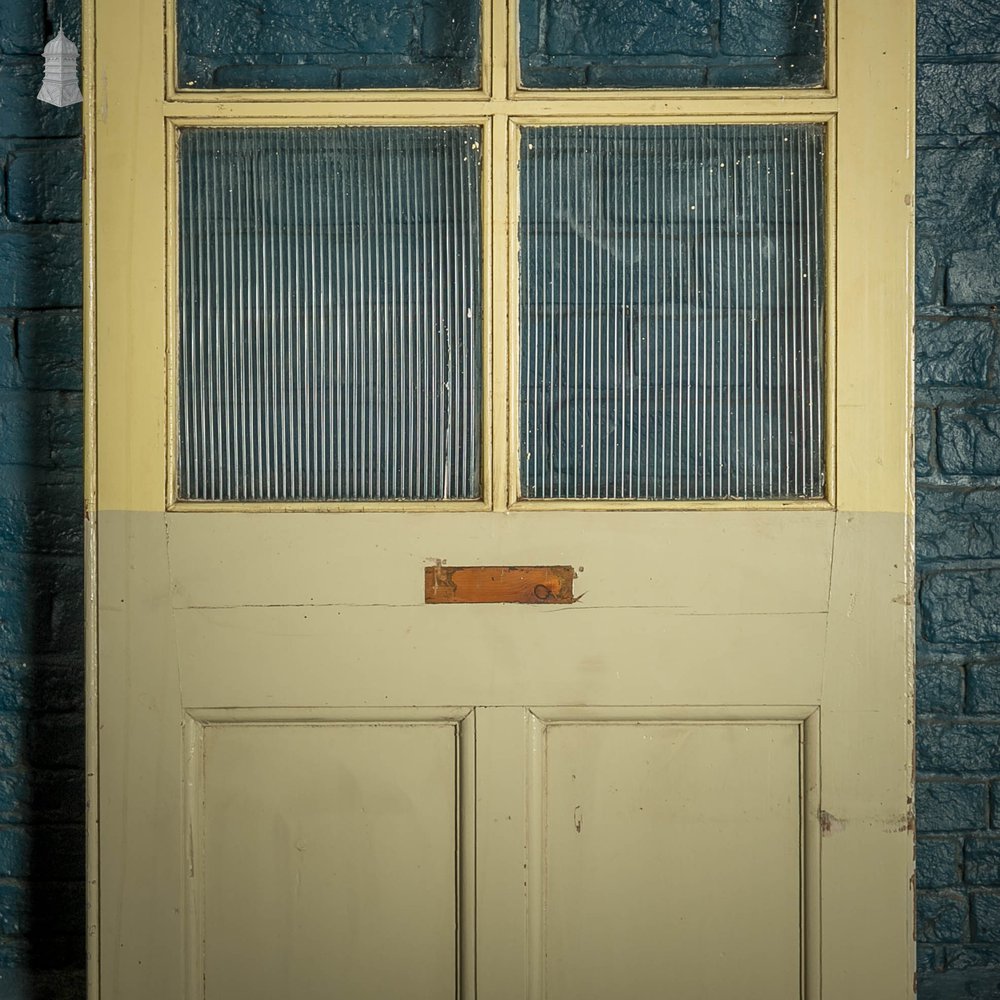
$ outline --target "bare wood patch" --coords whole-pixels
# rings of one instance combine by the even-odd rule
[[[490,566],[452,567],[437,565],[425,567],[425,604],[504,603],[537,604],[570,604],[574,602],[573,591],[574,569],[569,566]]]

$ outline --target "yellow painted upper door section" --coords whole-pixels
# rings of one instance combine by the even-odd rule
[[[363,997],[559,1000],[571,997],[905,998],[912,991],[909,401],[912,219],[913,5],[830,2],[826,85],[810,91],[517,91],[515,11],[497,2],[483,12],[483,87],[456,93],[184,91],[173,77],[172,3],[107,0],[87,7],[92,373],[97,592],[94,646],[99,787],[93,985],[102,1000]],[[781,405],[821,430],[820,478],[762,489],[773,466],[736,461],[753,433],[754,374],[780,361],[803,379],[784,386]],[[472,603],[427,603],[426,569],[566,567],[575,577],[569,604],[528,583],[525,603],[493,603],[487,584]],[[700,325],[698,301],[723,267],[763,286],[767,249],[779,246],[789,283],[769,283],[789,339],[748,338],[758,308],[749,291],[714,329]],[[763,169],[735,187],[708,161],[749,136],[804,143],[792,167]],[[671,222],[683,236],[663,240],[656,213],[676,212],[690,162],[702,165],[724,208]],[[616,302],[604,341],[582,321],[562,340],[552,316],[572,285],[588,310]],[[683,277],[671,318],[627,317],[625,287],[650,295]],[[423,442],[380,488],[377,462],[392,427]],[[584,419],[542,397],[562,377],[567,399],[600,398]],[[643,458],[671,434],[686,466]],[[657,212],[601,201],[622,190],[642,191]],[[775,449],[806,467],[794,426]],[[333,371],[332,343],[368,378]],[[737,404],[712,379],[728,357]],[[723,482],[707,443],[733,447]],[[455,314],[447,338],[432,318],[446,301]],[[420,309],[409,291],[420,282],[435,291]],[[804,301],[823,317],[808,341]],[[733,219],[742,243],[718,235]]]

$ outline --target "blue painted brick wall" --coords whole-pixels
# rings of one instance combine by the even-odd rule
[[[85,949],[83,788],[81,467],[82,463],[81,376],[81,109],[56,109],[36,101],[42,65],[39,53],[60,17],[71,36],[79,40],[78,0],[0,0],[0,997],[68,1000],[84,996],[83,966]]]
[[[1000,62],[1000,8],[991,0],[918,0],[917,324],[916,328],[918,628],[917,705],[917,927],[920,1000],[1000,996],[1000,352]]]
[[[1000,517],[1000,125],[1000,8],[991,0],[919,0],[919,94],[916,473],[918,482],[918,954],[921,1000],[1000,995]],[[72,37],[80,38],[77,0],[0,0],[0,996],[82,997],[83,917],[80,472],[80,110],[50,108],[35,101],[41,66],[38,53],[59,17]]]

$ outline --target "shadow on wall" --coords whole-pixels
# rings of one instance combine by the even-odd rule
[[[36,101],[42,73],[41,48],[62,21],[67,35],[80,40],[77,4],[45,0],[0,0],[0,403],[0,995],[6,1000],[76,1000],[85,996],[84,807],[81,340],[82,263],[80,190],[82,149],[80,106],[58,109]]]

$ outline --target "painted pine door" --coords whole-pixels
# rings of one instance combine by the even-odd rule
[[[482,13],[481,66],[398,90],[333,88],[289,89],[287,61],[256,77],[211,77],[172,29],[186,5],[104,0],[88,9],[91,322],[92,732],[96,756],[92,978],[101,998],[444,997],[903,998],[912,989],[909,405],[913,9],[842,0],[825,11],[825,53],[815,85],[736,90],[579,86],[552,60],[517,66],[528,23],[499,3]]]

